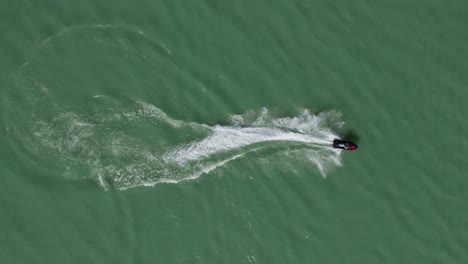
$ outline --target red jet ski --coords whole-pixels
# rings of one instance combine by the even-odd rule
[[[359,147],[355,144],[349,141],[342,140],[338,139],[335,139],[333,142],[333,147],[335,148],[347,150],[354,150],[358,148]]]

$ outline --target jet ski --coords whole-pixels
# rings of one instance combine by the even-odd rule
[[[349,141],[342,140],[338,139],[335,139],[333,142],[333,147],[335,148],[347,150],[354,150],[358,148],[359,147],[355,144]]]

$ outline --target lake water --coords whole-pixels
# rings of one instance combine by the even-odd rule
[[[468,3],[463,1],[264,1],[116,1],[102,0],[64,3],[57,1],[10,1],[0,4],[0,45],[1,163],[0,205],[3,211],[0,221],[0,262],[5,263],[422,263],[468,263],[468,185],[467,168],[468,140],[462,133],[467,130],[468,70]],[[348,138],[360,145],[353,153],[331,148],[333,138]]]

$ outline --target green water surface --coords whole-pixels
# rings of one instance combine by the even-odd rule
[[[0,3],[0,86],[1,92],[0,209],[0,263],[9,263],[405,263],[468,263],[468,197],[466,120],[468,71],[468,1],[305,1],[148,1],[7,1]],[[304,108],[313,112],[338,111],[348,134],[358,141],[359,150],[341,154],[342,166],[333,166],[324,178],[315,165],[302,155],[288,155],[290,150],[304,148],[300,143],[261,143],[262,151],[234,150],[243,155],[204,173],[195,179],[144,187],[140,185],[163,174],[172,179],[183,179],[189,172],[158,163],[163,147],[202,139],[210,135],[210,128],[230,124],[230,116],[252,112],[258,113],[263,108],[283,117],[294,117]],[[134,187],[120,189],[114,182],[119,172]],[[122,143],[117,154],[106,146]],[[131,135],[131,140],[115,141],[122,134]],[[85,126],[99,127],[90,136]],[[136,170],[118,170],[130,163]],[[104,173],[104,184],[99,182],[99,173]],[[159,164],[152,169],[148,159]]]

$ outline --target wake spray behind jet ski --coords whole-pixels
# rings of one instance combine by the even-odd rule
[[[336,148],[347,150],[354,150],[358,148],[359,147],[355,144],[349,141],[342,140],[338,139],[335,139],[333,142],[333,147]]]

